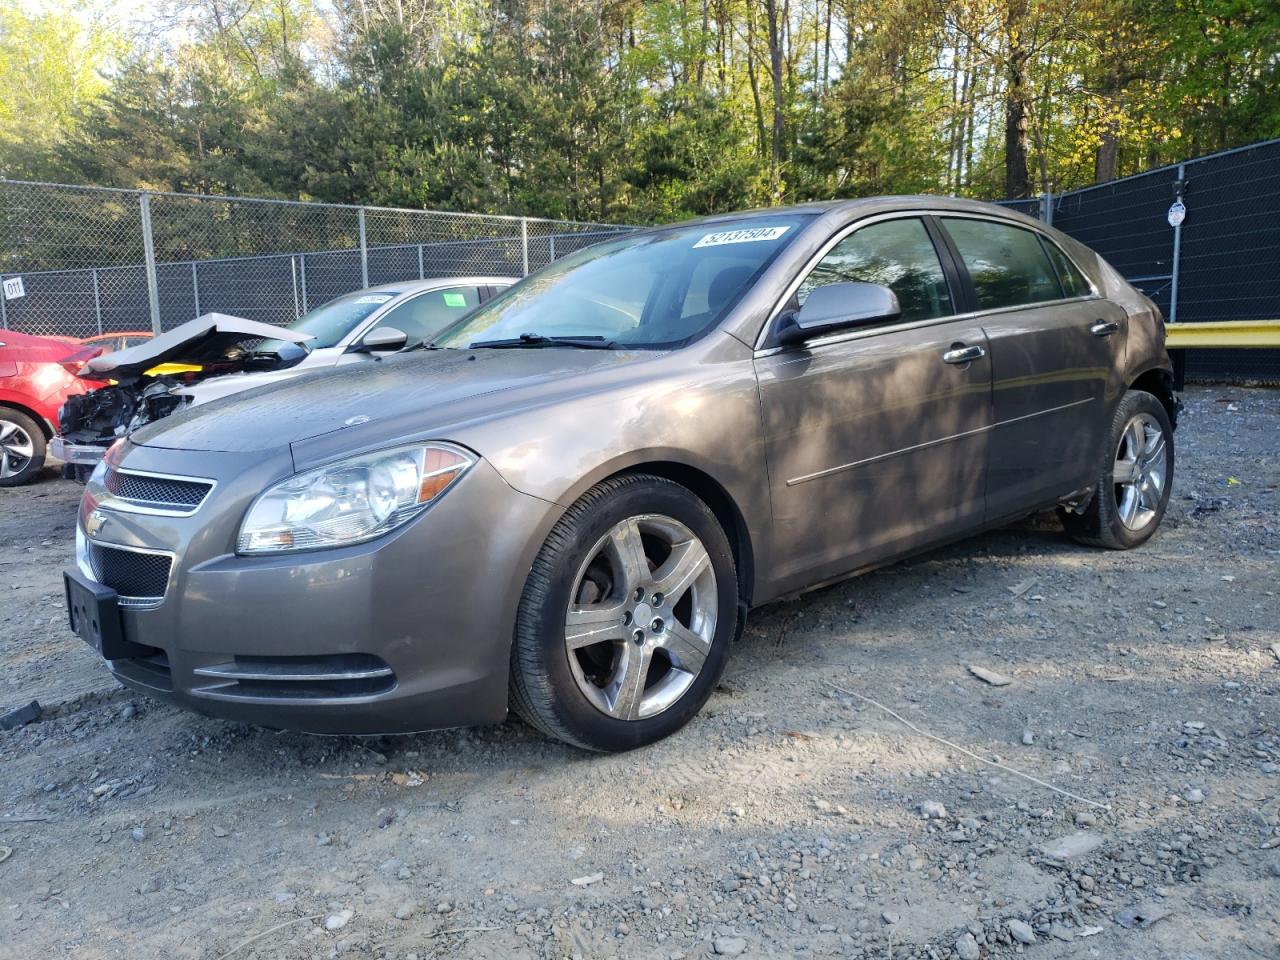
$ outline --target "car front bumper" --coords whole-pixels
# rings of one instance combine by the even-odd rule
[[[73,443],[60,436],[55,436],[49,442],[48,449],[50,454],[61,461],[72,464],[94,466],[102,459],[108,448],[103,446]]]
[[[159,598],[121,600],[120,614],[124,639],[146,648],[143,655],[107,661],[111,670],[125,685],[205,714],[274,727],[332,734],[400,733],[500,721],[506,714],[508,666],[516,605],[536,547],[551,521],[551,503],[516,492],[483,459],[422,515],[387,536],[356,546],[272,556],[241,557],[234,553],[235,533],[253,496],[280,475],[279,466],[230,455],[191,454],[133,446],[109,458],[128,470],[164,470],[168,475],[209,477],[218,482],[203,504],[188,516],[148,514],[112,497],[97,477],[86,486],[77,529],[77,561],[81,574],[99,582],[113,578],[102,556],[169,558],[170,567]]]

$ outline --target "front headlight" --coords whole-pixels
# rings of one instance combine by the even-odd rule
[[[241,527],[236,549],[239,554],[265,554],[343,546],[367,541],[399,527],[426,508],[473,465],[475,458],[464,450],[439,442],[403,446],[347,459],[287,479],[268,489],[254,501]]]

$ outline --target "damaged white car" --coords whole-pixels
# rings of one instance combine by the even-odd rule
[[[80,377],[107,382],[107,386],[69,398],[59,413],[60,432],[49,444],[50,453],[67,463],[66,474],[83,480],[113,442],[139,428],[183,408],[325,367],[361,362],[422,345],[516,280],[508,277],[453,277],[382,285],[340,297],[309,312],[284,328],[212,312],[136,346],[91,358],[80,371]]]

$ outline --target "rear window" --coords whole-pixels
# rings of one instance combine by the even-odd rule
[[[942,222],[956,247],[973,283],[980,309],[993,309],[1061,299],[1063,295],[1057,274],[1035,232],[994,221],[960,218],[943,218]]]

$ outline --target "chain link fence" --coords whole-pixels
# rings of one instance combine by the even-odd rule
[[[633,228],[627,226],[387,208],[123,190],[0,180],[0,328],[35,334],[84,338],[101,333],[166,330],[210,311],[283,325],[337,296],[372,285],[444,276],[522,276],[568,253]]]
[[[136,191],[0,180],[0,327],[29,333],[81,337],[128,330],[165,330],[212,310],[282,325],[334,297],[371,285],[421,278],[463,275],[522,276],[574,250],[633,228],[625,226],[400,209]],[[1160,306],[1170,322],[1280,319],[1280,140],[1273,140],[1063,194],[1003,202],[1048,222],[1098,251]],[[1280,350],[1203,350],[1187,352],[1188,378],[1280,382]],[[1169,213],[1180,203],[1186,219],[1174,226]]]
[[[1065,193],[1002,203],[1053,225],[1100,253],[1128,280],[1156,301],[1170,323],[1280,319],[1280,140],[1272,140],[1214,154],[1118,180]],[[1280,350],[1186,350],[1187,379],[1280,383]]]

